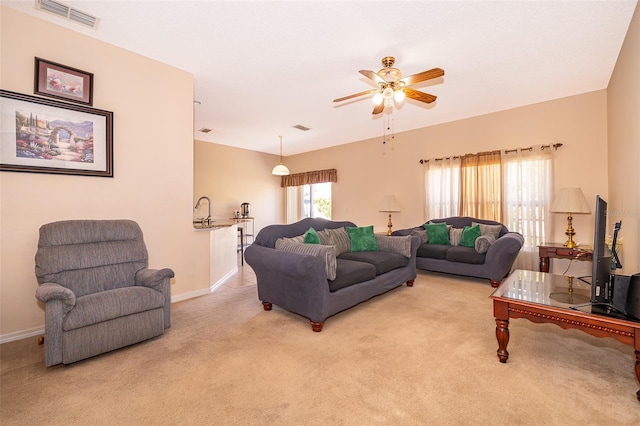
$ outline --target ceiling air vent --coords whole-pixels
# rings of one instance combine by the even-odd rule
[[[292,127],[302,131],[309,131],[310,129],[310,128],[297,124],[299,125],[292,126]]]
[[[52,0],[36,0],[35,5],[36,9],[42,10],[64,18],[68,20],[76,22],[94,29],[96,28],[99,22],[99,18],[60,2]]]

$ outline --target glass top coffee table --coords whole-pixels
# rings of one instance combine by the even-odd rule
[[[508,327],[510,318],[525,318],[536,323],[554,323],[565,329],[578,329],[597,337],[611,337],[625,344],[635,346],[635,371],[638,381],[640,381],[640,321],[633,321],[629,319],[608,315],[603,311],[599,313],[589,305],[575,309],[571,308],[586,303],[590,298],[590,285],[582,282],[577,278],[534,271],[514,270],[490,296],[493,302],[498,347],[497,354],[500,362],[506,363],[509,356],[507,349],[509,338],[509,331]],[[640,402],[640,390],[635,394]]]

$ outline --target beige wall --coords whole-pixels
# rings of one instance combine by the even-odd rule
[[[226,219],[232,217],[233,212],[240,209],[240,204],[244,202],[250,203],[251,214],[255,219],[255,232],[269,224],[283,222],[283,192],[280,188],[281,178],[271,175],[271,170],[279,161],[279,156],[240,149],[196,140],[194,158],[194,204],[199,196],[208,196],[212,202],[212,217]],[[206,209],[201,207],[197,213],[198,217],[206,216]]]
[[[396,134],[394,140],[383,145],[381,137],[285,158],[286,163],[292,172],[329,168],[338,169],[338,181],[333,187],[333,219],[349,219],[360,225],[374,224],[377,231],[386,229],[386,214],[377,211],[383,195],[390,192],[396,195],[402,208],[401,213],[393,214],[394,229],[418,225],[425,222],[423,170],[418,159],[462,154],[497,149],[507,149],[560,142],[564,145],[555,152],[555,189],[571,186],[581,187],[593,210],[596,194],[607,197],[606,91],[589,93],[402,133]],[[577,231],[576,241],[590,244],[593,239],[593,215],[574,215],[574,227]],[[554,215],[553,241],[565,242],[566,215]],[[403,118],[398,114],[396,122]]]
[[[609,191],[608,208],[611,214],[609,218],[609,224],[622,220],[621,235],[623,239],[622,262],[624,268],[618,273],[631,274],[640,272],[640,190],[637,185],[640,180],[640,8],[637,7],[607,90],[608,96],[608,119]]]
[[[148,248],[151,267],[172,267],[177,275],[171,285],[173,297],[209,289],[209,270],[208,253],[208,233],[195,233],[191,228],[193,191],[193,78],[190,74],[7,8],[1,7],[1,46],[0,85],[2,89],[28,94],[33,92],[34,56],[93,72],[95,76],[94,107],[114,112],[114,178],[106,178],[44,174],[0,172],[0,197],[1,317],[0,336],[4,341],[35,332],[44,326],[44,310],[34,297],[37,284],[34,273],[34,258],[40,225],[51,221],[80,218],[86,219],[129,218],[137,221],[142,227]]]

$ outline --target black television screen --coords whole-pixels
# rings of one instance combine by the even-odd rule
[[[609,302],[611,295],[609,294],[610,290],[609,281],[610,283],[611,261],[610,252],[607,250],[605,242],[606,230],[607,208],[607,203],[598,194],[596,197],[595,222],[595,229],[593,249],[592,278],[591,276],[591,303],[605,303]]]

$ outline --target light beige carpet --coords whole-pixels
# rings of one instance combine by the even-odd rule
[[[42,349],[34,338],[0,345],[0,424],[7,425],[450,425],[640,425],[640,404],[634,396],[639,387],[633,369],[634,349],[611,339],[599,339],[575,330],[564,330],[552,324],[534,324],[522,319],[510,321],[509,363],[499,364],[488,282],[420,272],[413,289],[403,286],[328,319],[321,334],[312,332],[308,320],[275,307],[270,313],[262,310],[254,285],[229,284],[213,294],[172,305],[173,325],[162,337],[68,366],[44,367]]]

